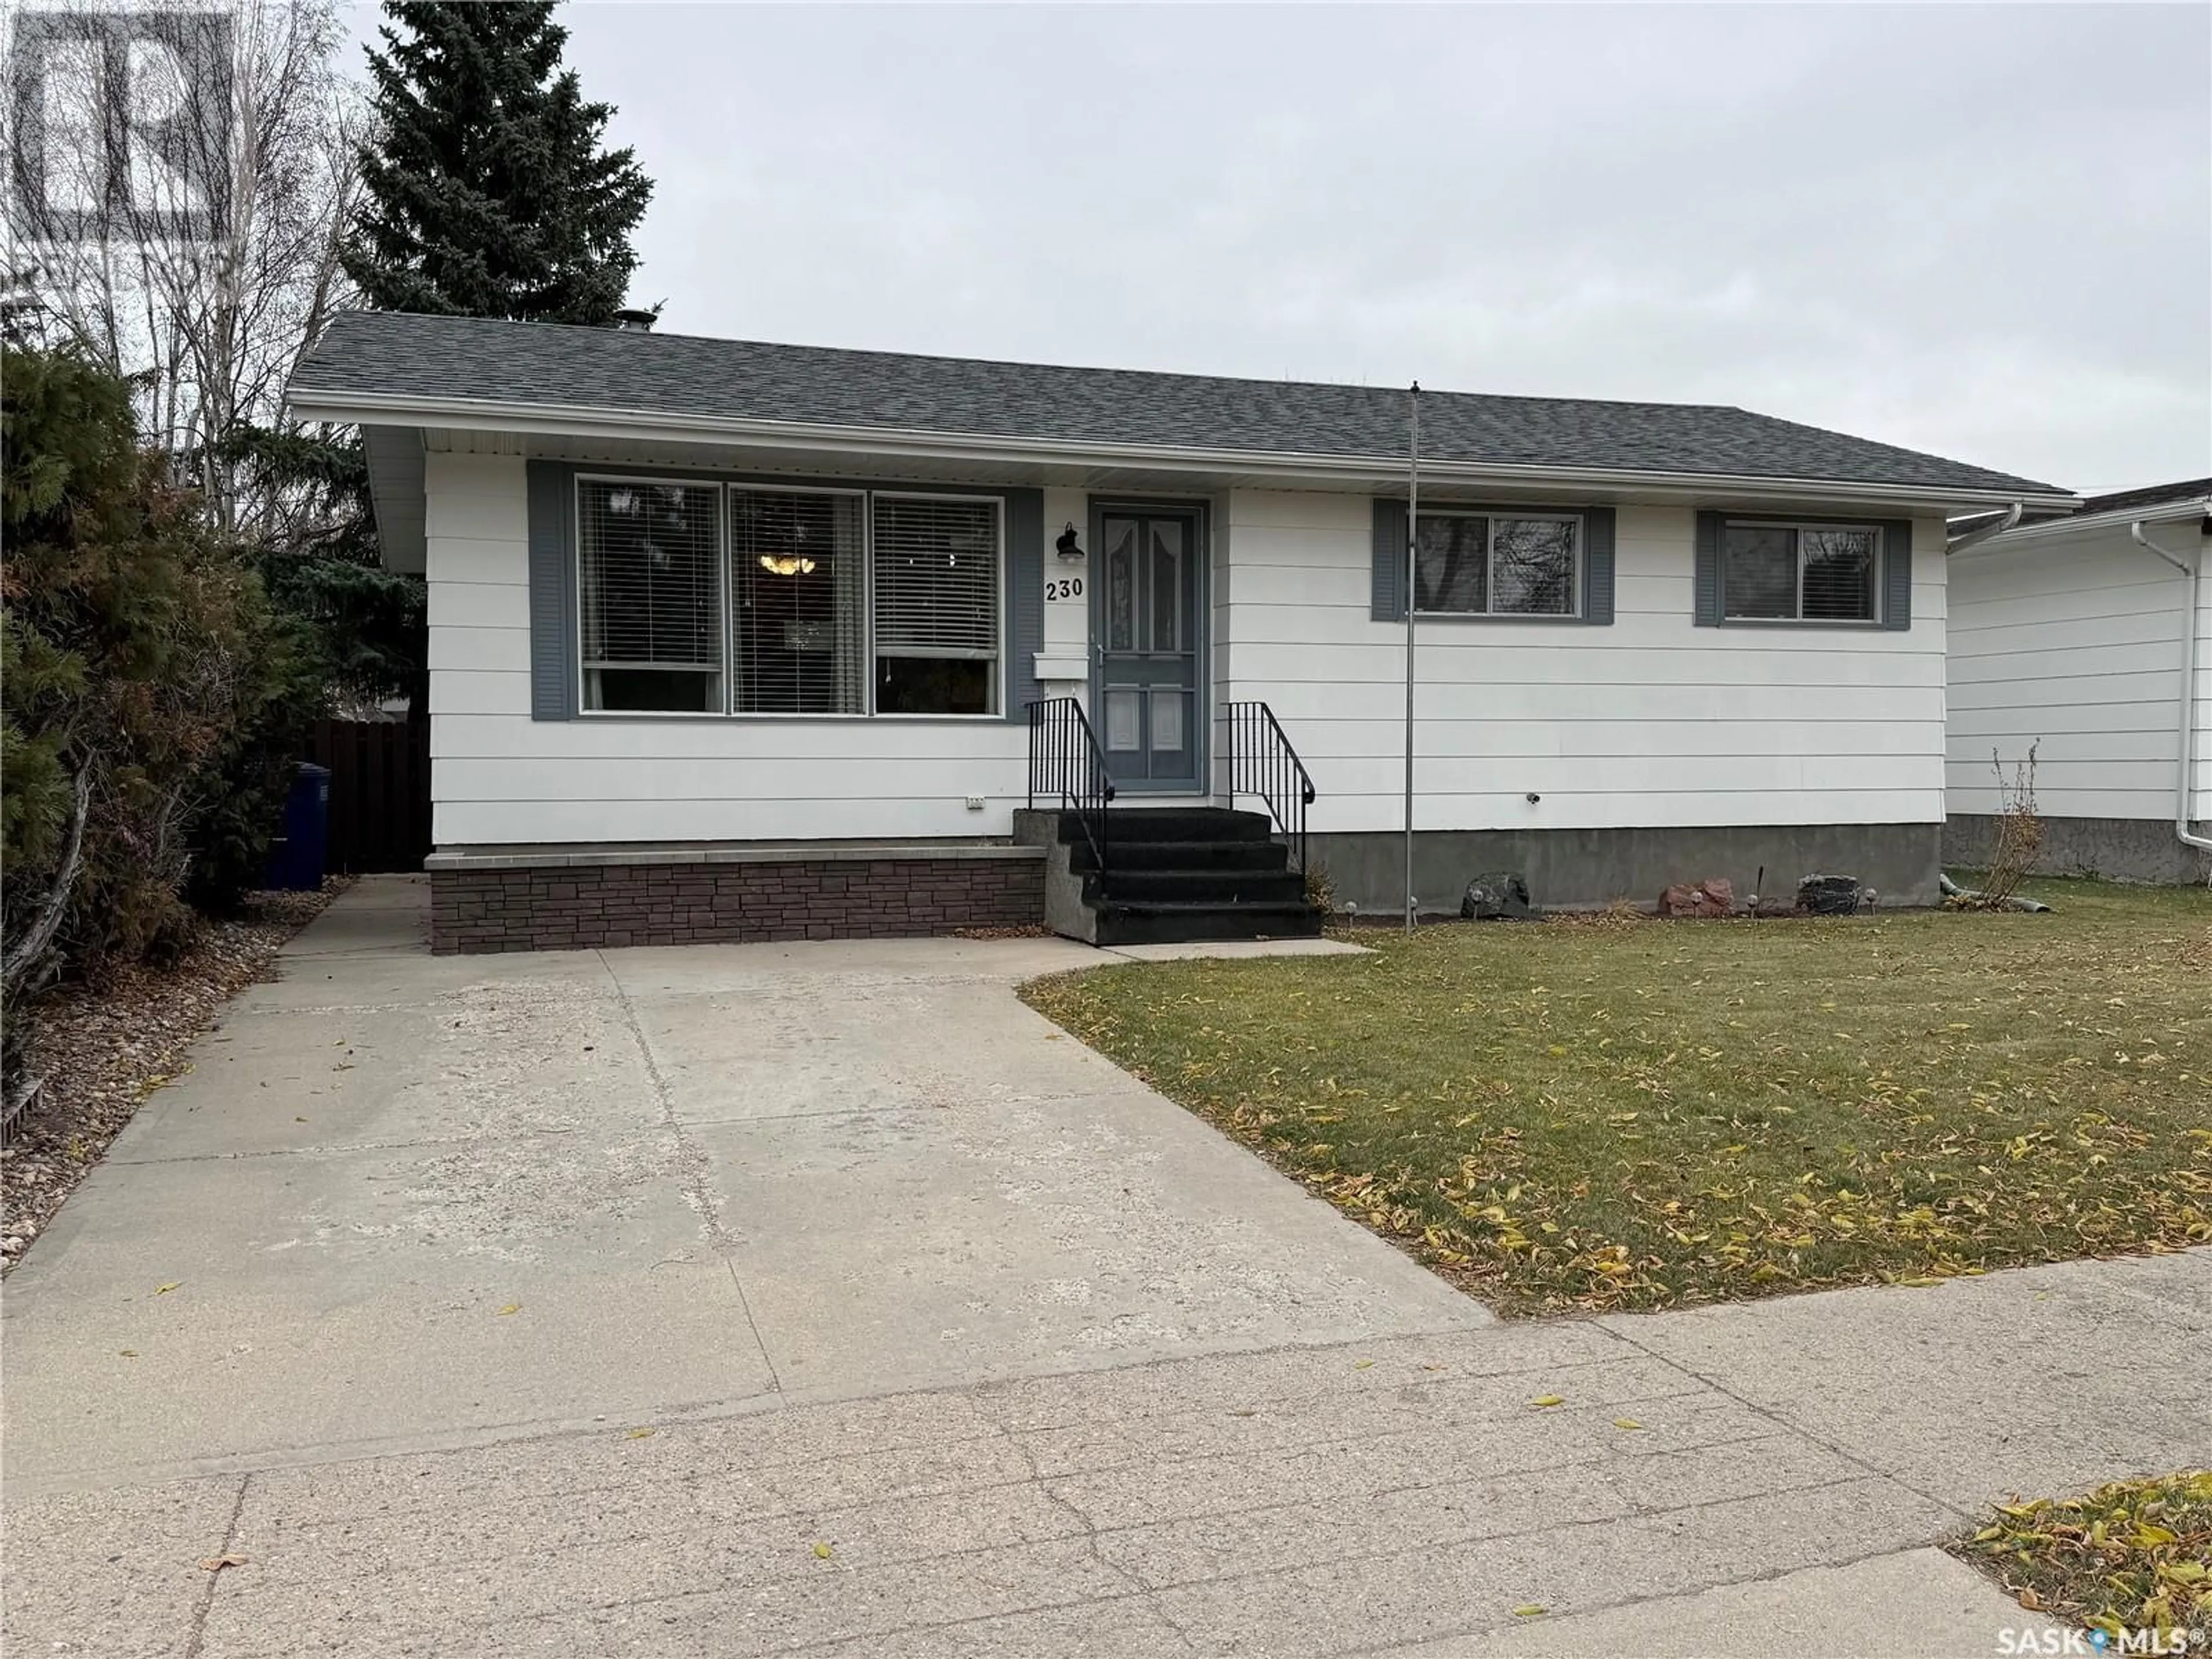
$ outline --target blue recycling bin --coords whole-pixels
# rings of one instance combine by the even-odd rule
[[[325,872],[329,833],[330,769],[310,763],[299,763],[285,803],[281,834],[272,844],[265,886],[275,890],[313,891],[319,890]]]

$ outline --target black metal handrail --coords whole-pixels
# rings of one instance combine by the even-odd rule
[[[1115,798],[1115,787],[1108,773],[1104,753],[1079,702],[1071,696],[1030,702],[1025,706],[1029,719],[1029,805],[1034,810],[1040,796],[1060,796],[1062,810],[1077,813],[1101,873],[1108,866],[1108,805]]]
[[[1296,868],[1303,874],[1307,866],[1307,809],[1317,797],[1312,780],[1266,702],[1234,702],[1228,705],[1229,791],[1232,807],[1238,795],[1255,795],[1263,801],[1285,841]]]

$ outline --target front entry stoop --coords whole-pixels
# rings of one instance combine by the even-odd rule
[[[1304,874],[1290,867],[1288,848],[1274,838],[1270,819],[1263,813],[1203,806],[1109,809],[1103,867],[1079,812],[1027,811],[1015,814],[1017,840],[1046,848],[1046,921],[1055,933],[1097,945],[1206,942],[1318,936],[1326,919],[1307,897]]]

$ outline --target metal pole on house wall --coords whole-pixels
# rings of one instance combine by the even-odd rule
[[[1406,532],[1407,550],[1404,587],[1406,708],[1404,738],[1404,928],[1409,934],[1415,927],[1414,856],[1413,819],[1415,736],[1415,589],[1419,476],[1419,387],[1417,380],[1411,386],[1410,402],[1409,496]]]

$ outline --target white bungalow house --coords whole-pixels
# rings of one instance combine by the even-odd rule
[[[2035,750],[2035,792],[2046,833],[2044,869],[2175,883],[2212,878],[2212,478],[2085,499],[2076,513],[2062,518],[1972,519],[1953,526],[1960,539],[1952,556],[1947,860],[1975,866],[1985,860],[1998,798],[1997,764],[2012,772]]]
[[[2074,497],[2054,486],[1729,408],[1425,393],[1416,556],[1407,560],[1407,392],[962,361],[451,318],[354,313],[335,321],[289,387],[294,413],[364,429],[385,558],[428,577],[438,949],[908,932],[1042,919],[1081,937],[1170,937],[1310,926],[1303,866],[1325,870],[1338,905],[1395,915],[1407,897],[1401,868],[1409,571],[1413,605],[1414,900],[1449,911],[1475,871],[1524,870],[1540,903],[1598,904],[1710,875],[1784,890],[1811,872],[1852,873],[1892,903],[1933,902],[1944,811],[1946,520],[1972,510],[2067,511]]]

